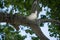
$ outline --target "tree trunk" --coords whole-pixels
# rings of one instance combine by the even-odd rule
[[[35,32],[37,36],[40,36],[38,37],[42,40],[48,40],[48,38],[43,34],[41,30],[36,23],[37,22],[33,22],[27,19],[26,17],[15,15],[12,16],[12,20],[11,21],[11,16],[9,14],[5,13],[0,13],[0,22],[5,22],[9,21],[7,22],[11,24],[14,26],[17,24],[18,25],[25,25],[29,27],[30,26],[34,32]],[[17,30],[18,27],[19,26],[15,27]],[[6,17],[6,15],[7,15],[7,16]],[[7,20],[8,21],[6,21],[6,20]]]

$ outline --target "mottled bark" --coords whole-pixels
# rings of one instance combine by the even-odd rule
[[[18,16],[17,14],[13,15],[12,14],[12,18],[10,14],[0,12],[0,22],[7,22],[14,26],[18,31],[18,28],[19,30],[18,25],[25,25],[29,27],[30,26],[34,32],[35,32],[37,36],[40,36],[38,37],[42,40],[48,40],[48,38],[44,35],[39,27],[36,22],[40,23],[43,22],[52,22],[60,24],[60,21],[59,20],[49,19],[38,19],[38,20],[33,22],[33,21],[28,20],[26,17],[22,16]]]
[[[14,26],[18,31],[18,28],[19,30],[18,25],[25,25],[29,27],[30,26],[34,32],[35,32],[37,36],[40,36],[38,37],[42,40],[48,40],[48,38],[44,35],[39,27],[36,23],[36,21],[34,22],[29,20],[25,17],[16,15],[12,15],[12,17],[11,19],[11,15],[6,13],[0,13],[0,22],[7,22]]]

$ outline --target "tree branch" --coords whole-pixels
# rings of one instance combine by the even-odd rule
[[[38,19],[38,21],[37,19],[38,23],[50,22],[57,23],[55,24],[60,24],[60,21],[59,20],[51,19]]]
[[[32,29],[37,35],[37,37],[38,35],[40,39],[43,40],[44,37],[44,40],[48,40],[47,36],[46,38],[45,36],[42,32],[40,28],[39,27],[36,22],[42,23],[45,22],[51,22],[55,23],[60,24],[60,21],[59,20],[49,19],[38,19],[38,20],[33,22],[33,21],[28,20],[26,17],[22,16],[20,16],[16,15],[18,14],[12,15],[12,19],[11,16],[11,15],[6,13],[2,13],[1,11],[0,16],[0,22],[7,22],[11,24],[17,29],[19,28],[14,26],[18,25],[16,26],[21,25],[23,25],[30,26]]]
[[[35,20],[34,22],[29,20],[25,17],[23,16],[19,16],[16,14],[12,15],[5,13],[0,12],[0,22],[7,22],[14,26],[17,30],[20,29],[16,26],[21,25],[23,25],[30,26],[34,32],[35,32],[37,36],[40,36],[38,37],[42,40],[49,40],[42,32],[40,28],[36,22]],[[60,21],[56,20],[51,20],[53,19],[49,20],[51,19],[38,19],[37,23],[38,21],[39,23],[44,22],[54,22],[55,24],[55,22],[60,24]],[[37,11],[37,8],[35,8],[32,12],[36,9]],[[34,8],[33,6],[32,8]],[[36,1],[37,1],[38,0],[36,0]],[[36,7],[36,6],[35,5],[35,7]],[[11,16],[12,16],[12,17],[11,18]]]
[[[26,17],[22,16],[18,16],[17,14],[13,15],[12,15],[12,19],[11,16],[11,15],[6,13],[0,13],[0,22],[7,22],[13,25],[17,30],[19,28],[17,26],[15,27],[15,25],[21,25],[25,25],[29,27],[30,26],[34,32],[35,32],[37,36],[40,36],[38,37],[42,40],[48,40],[48,39],[42,32],[40,28],[37,24],[38,23],[28,20]],[[6,17],[6,15],[7,15],[7,16]]]

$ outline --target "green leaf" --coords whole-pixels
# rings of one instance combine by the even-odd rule
[[[30,33],[32,35],[34,32],[31,30],[26,30],[25,29],[26,33]]]
[[[37,37],[32,37],[32,40],[39,40],[39,38]]]

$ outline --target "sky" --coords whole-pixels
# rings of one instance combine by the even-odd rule
[[[42,26],[41,29],[44,34],[45,35],[47,35],[45,36],[51,40],[58,40],[56,38],[52,37],[49,36],[49,33],[47,23],[45,23],[43,28]]]

